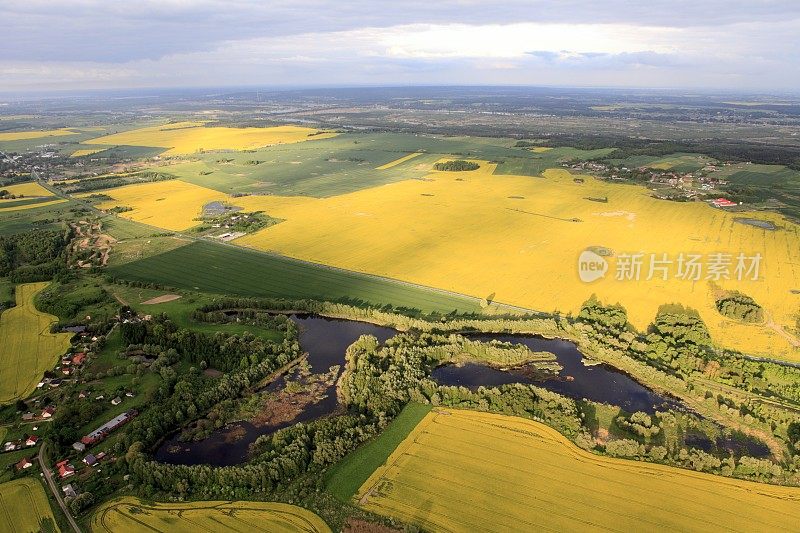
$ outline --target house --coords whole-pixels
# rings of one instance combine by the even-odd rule
[[[88,396],[88,392],[86,391],[81,391],[78,396],[79,399],[83,399],[87,397]]]
[[[20,471],[31,467],[34,464],[27,458],[23,458],[15,465],[17,470]]]
[[[55,412],[55,410],[56,410],[54,406],[47,406],[42,412],[41,417],[44,418],[51,418]]]
[[[96,456],[96,458],[98,462],[103,460],[105,458],[106,454],[106,452],[99,452]]]
[[[61,369],[63,375],[69,375],[72,373],[72,369],[69,367],[65,367]]]
[[[17,444],[14,442],[9,442],[11,441],[4,443],[4,452],[8,452],[13,451],[17,449]]]
[[[77,493],[74,488],[71,484],[67,484],[62,487],[62,491],[64,492],[66,498],[67,497],[74,498],[77,494]]]
[[[59,387],[62,382],[62,380],[58,379],[54,379],[50,381],[49,384],[51,388],[55,388]]]
[[[86,447],[83,443],[78,441],[72,444],[72,448],[79,452],[81,452],[85,451]]]
[[[26,443],[25,441],[26,446],[35,446],[38,442],[40,438],[41,437],[34,435],[32,435],[27,438]]]
[[[79,366],[83,364],[86,358],[86,354],[82,352],[75,354],[72,358],[71,363],[76,366]]]
[[[34,414],[31,412],[27,412],[22,415],[22,420],[25,421],[29,421],[34,419]]]
[[[724,198],[718,198],[716,199],[711,201],[712,205],[719,208],[730,207],[732,207],[738,205],[737,203]]]
[[[96,457],[92,454],[88,454],[83,460],[84,463],[88,466],[92,466],[96,465],[98,461]]]
[[[130,397],[130,398],[134,397],[134,394],[131,392],[126,392],[125,395],[126,397]]]
[[[75,474],[75,468],[70,464],[68,460],[63,460],[55,464],[56,465],[60,478],[65,478],[71,476]]]
[[[71,364],[71,359],[69,358],[63,358],[61,361],[62,366],[67,366]]]
[[[122,399],[118,396],[111,400],[111,404],[115,406],[120,404],[121,402],[122,404]]]

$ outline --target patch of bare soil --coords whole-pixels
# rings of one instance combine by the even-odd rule
[[[371,522],[361,519],[354,518],[350,517],[344,525],[343,532],[346,533],[399,533],[403,530],[394,528],[381,524]]]
[[[206,368],[203,372],[206,376],[214,378],[218,378],[222,376],[223,372],[213,368]]]
[[[156,297],[152,298],[146,301],[142,302],[142,305],[153,305],[173,301],[182,297],[180,295],[172,294],[163,295]]]

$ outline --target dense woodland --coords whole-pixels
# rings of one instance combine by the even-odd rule
[[[70,229],[47,231],[32,231],[6,236],[0,236],[0,277],[8,276],[10,281],[14,283],[23,283],[48,280],[66,269],[66,249],[71,236]]]

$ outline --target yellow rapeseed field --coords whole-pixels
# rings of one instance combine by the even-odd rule
[[[7,191],[10,195],[30,197],[47,197],[54,196],[50,191],[39,184],[35,182],[28,182],[24,183],[9,185],[0,187],[0,189]],[[9,202],[14,200],[0,200],[0,202]]]
[[[621,531],[775,531],[791,529],[800,519],[800,489],[759,484],[664,466],[597,456],[578,448],[553,429],[531,420],[480,412],[440,409],[431,411],[365,483],[354,498],[364,509],[412,522],[429,531]]]
[[[142,223],[174,231],[182,231],[198,224],[196,218],[201,215],[203,206],[214,201],[225,201],[228,195],[210,189],[177,180],[155,182],[129,185],[104,191],[102,193],[113,198],[99,203],[95,206],[105,210],[117,207],[131,207],[131,211],[120,212],[119,216]],[[85,193],[78,196],[87,197],[94,193]]]
[[[0,484],[0,531],[9,532],[19,532],[23,533],[45,531],[60,531],[54,517],[41,483],[35,479],[29,478],[24,478]],[[48,520],[49,524],[53,529],[43,527],[42,520]]]
[[[87,140],[82,144],[97,145],[124,145],[158,147],[168,148],[164,155],[192,154],[200,151],[221,150],[238,150],[253,149],[271,145],[301,142],[306,140],[327,138],[337,135],[333,133],[318,133],[317,129],[295,126],[282,126],[261,128],[255,127],[241,128],[219,127],[205,127],[201,122],[183,122],[179,123],[147,127]]]
[[[310,511],[293,505],[278,503],[239,501],[218,501],[183,503],[146,503],[133,497],[124,497],[104,504],[93,513],[90,530],[94,533],[135,533],[139,532],[194,533],[201,531],[266,532],[330,533],[330,529],[323,520]]]
[[[46,282],[17,285],[16,290],[16,306],[5,311],[0,316],[0,393],[0,404],[8,403],[19,398],[25,398],[32,392],[46,370],[51,369],[58,359],[69,347],[72,333],[50,333],[50,326],[57,321],[56,317],[37,310],[34,304],[34,297],[49,284]]]
[[[109,148],[90,148],[88,149],[81,149],[77,150],[70,155],[70,157],[79,157],[91,155],[107,150]]]
[[[54,130],[32,131],[25,131],[0,133],[0,142],[25,140],[59,136],[74,135],[78,133],[65,128],[62,129]]]
[[[679,203],[654,199],[644,187],[608,183],[588,177],[582,183],[564,170],[548,170],[544,178],[492,174],[495,166],[484,162],[479,170],[468,172],[433,172],[424,180],[408,180],[323,199],[265,196],[247,200],[283,222],[237,240],[238,244],[294,257],[481,297],[493,294],[496,301],[544,311],[576,312],[593,293],[606,302],[624,304],[632,323],[642,331],[654,318],[661,304],[680,303],[699,310],[717,343],[730,348],[800,361],[800,350],[791,331],[800,307],[800,275],[800,227],[771,213],[732,214],[699,202]],[[720,289],[736,289],[754,298],[768,312],[768,324],[746,325],[722,317],[715,308],[714,295]],[[700,254],[703,262],[711,262],[715,253],[731,254],[730,279],[706,279],[708,268],[697,282],[677,278],[677,259],[680,254]],[[604,247],[615,254],[606,277],[589,284],[579,280],[578,256],[588,247]],[[616,267],[622,254],[644,254],[639,281],[616,280]],[[762,256],[758,280],[735,279],[736,256],[741,253],[748,257]],[[650,254],[673,261],[665,281],[657,270],[649,281]],[[733,221],[742,215],[772,221],[782,229],[770,231]]]
[[[414,158],[422,154],[422,152],[413,152],[383,165],[376,167],[376,170],[383,170],[391,168]]]

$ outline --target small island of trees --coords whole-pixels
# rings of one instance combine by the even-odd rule
[[[438,171],[471,171],[476,170],[481,166],[474,162],[463,160],[452,160],[450,161],[442,162],[434,164],[434,169]]]

